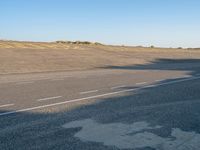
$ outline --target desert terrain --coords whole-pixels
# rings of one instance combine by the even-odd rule
[[[102,45],[104,44],[85,42],[54,42],[29,42],[7,41],[0,41],[0,74],[32,73],[41,72],[71,71],[80,70],[86,70],[103,68],[109,66],[124,66],[131,65],[146,64],[158,59],[196,59],[200,58],[200,49],[192,49],[170,48],[164,48],[144,47],[138,46],[136,47],[118,46]]]
[[[149,149],[162,150],[199,150],[200,144],[200,99],[200,49],[167,48],[118,46],[104,45],[99,43],[81,42],[52,42],[48,43],[40,42],[32,42],[0,41],[0,149],[7,150],[25,150],[29,149],[34,150],[52,149],[75,150],[101,150],[138,149],[145,150]]]

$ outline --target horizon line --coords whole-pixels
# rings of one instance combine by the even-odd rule
[[[175,46],[177,47],[169,46],[170,47],[164,46],[157,46],[153,44],[151,45],[150,43],[149,46],[137,45],[121,44],[110,44],[96,41],[82,40],[61,40],[63,39],[47,41],[43,40],[23,40],[7,39],[0,39],[0,41],[11,42],[23,42],[38,43],[49,43],[64,42],[88,42],[92,44],[93,43],[97,43],[107,46],[115,46],[130,47],[136,47],[151,48],[162,48],[177,49],[200,49],[200,47],[189,47]]]

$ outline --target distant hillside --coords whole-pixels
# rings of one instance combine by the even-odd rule
[[[190,58],[200,59],[200,51],[193,49],[187,50],[189,49],[176,48],[178,49],[162,48],[157,48],[153,46],[149,47],[145,47],[139,46],[135,47],[121,46],[117,46],[103,45],[98,43],[84,42],[70,42],[66,41],[48,42],[29,42],[7,41],[0,41],[0,74],[23,73],[37,72],[56,71],[83,70],[88,69],[103,68],[107,66],[129,66],[141,64],[149,63],[156,60],[165,58],[170,59],[186,59]]]
[[[18,41],[8,41],[0,40],[0,48],[19,48],[42,49],[67,49],[72,46],[89,45],[103,45],[103,44],[95,42],[95,43],[90,42],[86,41],[64,41],[48,42],[34,42]]]
[[[87,47],[104,47],[118,49],[118,50],[125,49],[134,50],[132,49],[143,50],[164,50],[170,50],[174,49],[175,50],[200,50],[200,48],[189,48],[185,49],[181,47],[175,48],[164,48],[152,46],[148,47],[138,46],[127,46],[121,45],[123,46],[111,45],[105,45],[98,42],[80,41],[64,41],[46,42],[37,42],[19,41],[14,41],[4,40],[0,40],[0,49],[10,49],[14,48],[27,49],[70,49],[77,49]]]

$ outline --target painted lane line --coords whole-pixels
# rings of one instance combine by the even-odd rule
[[[165,80],[166,79],[162,79],[158,80],[154,80],[157,82],[161,82]]]
[[[56,97],[51,97],[39,99],[36,101],[43,101],[55,99],[61,98],[63,96],[54,96]]]
[[[98,92],[98,90],[92,90],[90,91],[80,92],[80,94],[86,94]]]
[[[184,78],[189,78],[190,76],[189,75],[185,75],[185,76],[182,77]]]
[[[136,85],[143,85],[148,83],[146,82],[139,82],[141,83],[136,83]]]
[[[171,80],[174,80],[184,78],[182,77],[172,77]]]
[[[0,108],[7,107],[14,106],[14,104],[3,104],[5,105],[0,105]]]
[[[18,85],[22,85],[35,83],[32,81],[31,82],[29,81],[27,82],[19,82],[15,84]]]
[[[131,92],[142,89],[149,88],[150,86],[151,85],[147,86],[132,89],[128,89],[115,92],[106,93],[104,94],[93,96],[82,98],[81,98],[70,100],[65,101],[56,103],[49,104],[40,106],[27,108],[13,111],[2,113],[0,113],[0,116],[4,116],[18,113],[23,112],[34,110],[46,108],[50,107],[57,106],[70,103],[78,102],[82,101],[87,100],[98,98],[101,98],[102,97],[114,95],[127,92]],[[172,81],[164,83],[157,84],[154,86],[160,86],[173,84],[182,82],[186,81],[190,81],[200,79],[200,77],[191,77],[193,78],[189,78],[180,80]]]
[[[160,85],[155,85],[157,84],[153,85],[148,85],[143,88],[151,88],[159,86]]]
[[[111,87],[111,89],[117,89],[126,87],[126,85],[120,85],[122,86]]]

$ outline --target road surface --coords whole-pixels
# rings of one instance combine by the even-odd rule
[[[92,150],[101,149],[105,150],[124,149],[136,149],[147,150],[151,149],[162,150],[181,150],[185,149],[190,150],[200,149],[200,66],[198,61],[172,62],[168,61],[163,63],[140,66],[132,66],[116,67],[112,66],[102,69],[86,71],[47,73],[16,75],[2,75],[0,81],[0,149],[8,150],[47,149],[82,150],[90,149]]]

